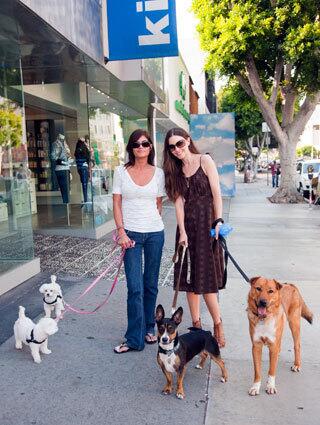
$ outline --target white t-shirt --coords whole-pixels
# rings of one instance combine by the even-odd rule
[[[161,168],[155,167],[155,171],[153,177],[149,183],[141,187],[135,183],[123,165],[115,168],[113,183],[113,194],[122,194],[122,211],[124,228],[128,230],[143,233],[160,231],[164,229],[164,225],[156,204],[156,198],[166,196],[164,174]]]

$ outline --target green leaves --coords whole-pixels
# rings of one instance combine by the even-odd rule
[[[193,10],[199,21],[198,28],[203,49],[208,52],[206,68],[225,75],[234,76],[237,72],[245,70],[245,60],[250,53],[259,64],[259,69],[270,79],[269,83],[271,86],[275,61],[281,55],[286,63],[291,63],[297,74],[296,83],[298,91],[310,92],[320,89],[320,77],[319,73],[320,61],[320,37],[319,0],[245,0],[217,0],[193,0]]]
[[[218,99],[219,103],[219,112],[235,112],[235,117],[236,137],[237,141],[247,140],[251,137],[261,133],[263,118],[256,102],[245,93],[240,84],[233,80],[219,93]]]
[[[15,147],[19,146],[22,142],[22,117],[16,113],[16,109],[14,104],[8,101],[0,104],[0,146],[8,146]]]

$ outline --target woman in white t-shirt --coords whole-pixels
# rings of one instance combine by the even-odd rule
[[[131,134],[126,148],[129,160],[124,166],[120,166],[115,169],[113,185],[113,212],[119,238],[118,242],[126,251],[124,258],[125,271],[128,289],[127,306],[128,325],[125,337],[127,341],[115,347],[114,351],[119,354],[134,350],[143,350],[145,343],[152,344],[158,342],[154,332],[154,313],[158,289],[158,279],[164,239],[164,225],[161,217],[162,199],[165,195],[163,170],[154,166],[154,147],[149,134],[144,130],[138,129]],[[141,261],[144,253],[144,262]]]

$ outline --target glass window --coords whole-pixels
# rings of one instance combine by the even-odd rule
[[[147,74],[149,79],[153,80],[156,85],[163,90],[164,86],[163,59],[161,58],[151,58],[149,59],[144,59],[143,62],[143,66],[144,70]]]
[[[90,173],[91,163],[90,159],[84,160],[77,158],[76,152],[78,144],[83,144],[84,157],[88,151],[90,156],[88,111],[87,102],[87,87],[85,82],[69,82],[56,83],[28,84],[24,86],[25,94],[27,142],[29,165],[35,188],[37,208],[33,215],[33,222],[34,228],[48,229],[61,228],[93,228],[92,198],[90,180]]]
[[[33,258],[33,238],[31,218],[30,189],[32,185],[27,163],[27,149],[25,141],[23,114],[24,109],[20,67],[12,64],[1,63],[0,70],[0,236],[1,240],[0,255],[0,273],[5,272]]]
[[[89,118],[90,142],[94,158],[94,165],[92,168],[92,188],[94,221],[94,225],[97,227],[109,220],[113,218],[112,207],[112,189],[113,175],[115,167],[124,163],[125,153],[125,149],[123,129],[123,118],[121,114],[124,112],[124,106],[114,100],[94,87],[88,86],[88,102]]]

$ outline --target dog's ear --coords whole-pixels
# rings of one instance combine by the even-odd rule
[[[173,313],[175,314],[173,314],[171,319],[177,324],[175,325],[179,325],[181,323],[183,314],[183,309],[184,308],[180,307]]]
[[[250,284],[252,285],[262,276],[255,276],[257,277],[252,277],[250,280]]]
[[[162,321],[165,315],[165,313],[163,308],[161,304],[159,304],[156,309],[155,319],[157,323]]]
[[[283,285],[274,279],[274,281],[276,285],[276,289],[279,290],[281,289]]]
[[[39,292],[42,293],[46,292],[45,291],[45,285],[47,284],[45,284],[41,285],[41,287],[39,288]]]

